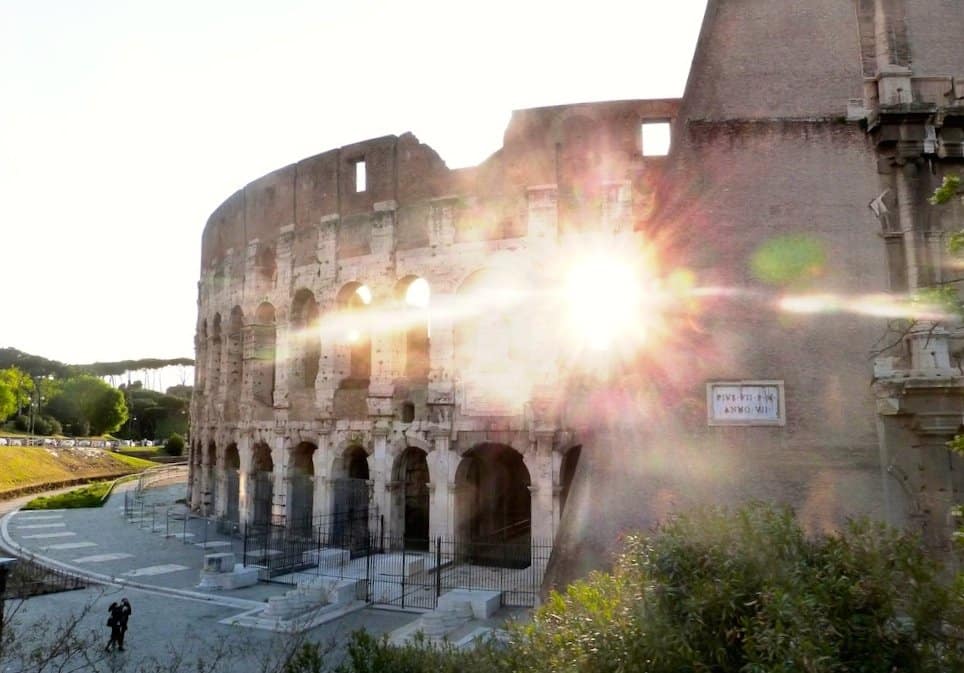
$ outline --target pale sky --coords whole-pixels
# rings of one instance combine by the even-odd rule
[[[201,235],[208,214],[237,189],[267,172],[317,153],[368,138],[411,131],[437,150],[451,168],[476,164],[498,149],[512,109],[594,100],[674,97],[682,94],[706,0],[463,1],[287,0],[257,2],[246,0],[0,0],[0,254],[5,291],[0,323],[0,345],[71,363],[143,358],[192,357]]]

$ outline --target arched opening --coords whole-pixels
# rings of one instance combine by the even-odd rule
[[[427,550],[429,546],[429,509],[430,497],[429,486],[430,478],[426,452],[416,447],[408,447],[399,457],[396,463],[394,478],[401,490],[400,497],[402,512],[402,521],[403,537],[406,549],[416,549]]]
[[[252,357],[254,361],[252,387],[254,400],[268,406],[273,406],[274,400],[276,353],[276,336],[275,309],[270,303],[264,302],[257,308],[255,315],[255,321],[252,327],[253,350]]]
[[[195,360],[201,365],[195,368],[195,388],[200,391],[204,390],[207,378],[207,374],[205,365],[208,361],[208,350],[209,346],[208,339],[208,329],[206,320],[202,320],[198,330],[195,346],[196,351]]]
[[[225,450],[224,465],[225,495],[226,504],[225,513],[225,519],[236,526],[239,522],[240,502],[240,458],[236,443],[230,443]]]
[[[210,441],[208,445],[206,458],[207,465],[204,477],[204,482],[207,486],[207,492],[203,495],[204,509],[205,513],[214,513],[217,500],[217,480],[216,475],[218,474],[217,455],[216,445],[214,441]]]
[[[335,545],[349,550],[354,554],[369,549],[369,469],[366,451],[358,445],[347,448],[335,470],[336,478],[332,481],[333,495],[332,536]]]
[[[234,421],[239,420],[242,383],[244,372],[243,349],[243,312],[239,306],[235,306],[231,312],[228,329],[227,340],[227,382],[224,401],[224,410],[225,420]]]
[[[367,387],[370,379],[371,371],[371,338],[369,326],[365,319],[365,311],[372,301],[372,294],[367,285],[354,282],[344,286],[338,296],[339,309],[346,317],[347,328],[344,337],[349,347],[349,363],[347,380],[342,382],[345,387]]]
[[[273,477],[273,464],[270,447],[262,442],[254,445],[252,470],[253,492],[253,511],[252,522],[254,526],[265,527],[272,523]]]
[[[578,445],[569,449],[564,455],[560,468],[560,512],[564,512],[572,483],[581,453],[581,446]]]
[[[319,332],[318,333],[319,308],[313,293],[305,288],[296,293],[292,303],[292,333],[291,338],[293,345],[290,362],[291,374],[289,385],[293,391],[309,391],[314,389],[318,373],[321,348]]]
[[[503,444],[482,444],[465,453],[456,472],[456,521],[458,534],[465,542],[468,557],[473,563],[509,567],[527,567],[531,561],[531,511],[530,476],[520,453]]]
[[[221,317],[220,313],[216,313],[212,321],[212,325],[210,333],[210,342],[208,352],[207,370],[209,370],[206,385],[209,399],[217,399],[219,391],[221,368],[222,346],[221,323]]]
[[[311,533],[313,526],[314,492],[314,465],[313,460],[314,454],[317,449],[316,445],[308,442],[302,442],[292,451],[291,460],[291,467],[289,475],[291,494],[291,498],[288,504],[287,519],[292,528],[296,531],[305,534]]]
[[[532,362],[525,351],[526,345],[530,341],[531,315],[526,315],[520,308],[520,300],[525,291],[523,279],[505,270],[483,270],[473,274],[462,283],[457,293],[459,304],[476,308],[471,315],[458,320],[454,328],[455,348],[455,365],[463,382],[464,396],[463,413],[470,416],[503,415],[522,413],[522,404],[531,397],[531,378],[524,373],[531,370]]]
[[[431,292],[428,282],[423,278],[415,276],[408,276],[400,281],[396,287],[397,298],[406,313],[404,320],[405,330],[404,366],[402,370],[406,378],[416,381],[424,381],[428,378],[430,366],[430,329],[429,308]]]

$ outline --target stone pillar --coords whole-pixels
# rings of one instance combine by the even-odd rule
[[[226,459],[225,455],[226,451],[226,444],[223,440],[219,442],[216,436],[216,467],[213,477],[217,483],[215,500],[212,504],[212,511],[214,516],[218,518],[227,516],[227,474]]]
[[[374,419],[374,427],[372,432],[373,446],[373,453],[369,460],[372,467],[370,477],[373,487],[373,500],[380,514],[386,515],[385,522],[390,521],[389,517],[391,506],[387,484],[391,479],[391,459],[389,455],[388,438],[390,426],[388,421]]]
[[[429,528],[430,539],[434,541],[438,537],[455,537],[454,506],[454,476],[458,461],[450,448],[450,436],[447,430],[432,432],[431,436],[434,447],[427,457],[430,479]]]
[[[541,542],[547,542],[552,539],[554,530],[552,449],[554,433],[550,432],[537,432],[534,446],[525,457],[525,464],[530,473],[531,484],[530,488],[531,498],[531,530],[532,538]]]
[[[315,476],[314,489],[313,512],[314,517],[330,514],[332,510],[330,481],[331,477],[330,470],[332,460],[330,427],[326,426],[318,436],[317,449],[313,456],[313,464]]]
[[[239,456],[239,521],[243,526],[251,523],[254,513],[254,486],[251,471],[253,467],[253,457],[252,442],[249,437],[243,437],[238,440],[237,445]]]
[[[286,437],[279,432],[275,436],[271,442],[272,474],[272,501],[271,508],[272,518],[286,520],[288,496],[291,484],[288,473],[288,463],[289,453],[286,449]]]

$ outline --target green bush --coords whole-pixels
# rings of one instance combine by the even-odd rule
[[[363,631],[353,633],[349,642],[345,661],[336,669],[337,673],[488,673],[500,670],[503,662],[496,648],[484,644],[473,651],[461,651],[448,646],[438,647],[419,637],[414,643],[401,648],[389,645],[386,638],[377,639]]]
[[[174,432],[168,439],[165,445],[165,450],[168,455],[175,456],[179,456],[183,454],[185,446],[185,440],[178,434]]]
[[[674,519],[652,534],[629,536],[612,574],[596,573],[551,596],[529,624],[511,627],[509,642],[505,648],[485,647],[471,654],[432,647],[422,642],[398,649],[364,634],[353,636],[342,673],[395,673],[447,671],[545,673],[690,672],[745,673],[931,672],[964,670],[962,643],[951,634],[964,634],[961,599],[939,580],[939,567],[925,556],[914,538],[879,525],[856,521],[838,535],[808,539],[790,511],[758,503],[738,510],[710,509]]]
[[[26,510],[59,509],[102,507],[104,499],[110,490],[112,482],[96,482],[86,486],[53,496],[41,496],[30,501],[22,508]]]
[[[717,508],[674,520],[652,536],[630,536],[613,575],[597,574],[570,587],[564,595],[554,594],[528,627],[519,631],[511,653],[517,667],[542,662],[544,671],[613,671],[625,666],[654,673],[687,670],[747,673],[921,671],[964,670],[960,643],[946,634],[964,625],[960,602],[939,579],[937,567],[910,536],[867,522],[852,523],[843,534],[808,540],[790,511],[757,503],[732,514]]]
[[[18,415],[14,420],[14,426],[18,431],[25,432],[29,431],[30,425],[30,420],[28,416],[24,415]]]

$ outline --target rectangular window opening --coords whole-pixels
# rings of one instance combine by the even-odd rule
[[[670,148],[671,126],[669,122],[644,122],[642,125],[642,152],[643,156],[667,156]]]
[[[366,170],[366,163],[364,159],[356,161],[354,165],[355,167],[355,192],[357,193],[366,191],[367,186],[366,179],[367,181]]]

